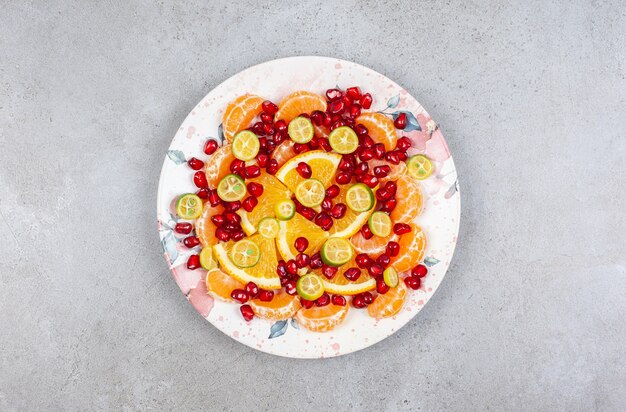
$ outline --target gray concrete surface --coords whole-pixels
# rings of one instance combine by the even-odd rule
[[[474,410],[617,411],[626,409],[626,239],[626,79],[626,10],[622,1],[526,1],[507,7],[496,1],[450,2],[325,2],[304,0],[287,6],[274,2],[2,1],[0,16],[0,370],[0,410]],[[439,291],[418,317],[393,337],[362,352],[324,361],[289,360],[264,354],[238,344],[207,324],[182,297],[163,260],[155,226],[156,189],[163,155],[185,114],[215,85],[249,65],[284,56],[312,54],[350,59],[384,73],[410,90],[441,124],[458,166],[463,198],[461,237],[453,263]]]

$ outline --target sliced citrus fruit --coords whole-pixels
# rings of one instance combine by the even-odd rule
[[[418,180],[423,180],[429,177],[432,173],[434,169],[431,161],[426,155],[419,154],[409,158],[406,163],[407,164],[408,174]]]
[[[329,293],[345,295],[353,295],[372,290],[376,288],[376,283],[374,279],[370,277],[367,270],[361,270],[361,274],[356,281],[349,281],[344,275],[345,271],[351,268],[358,268],[354,258],[345,264],[339,267],[337,272],[332,279],[327,279],[321,272],[321,270],[315,270],[314,273],[318,273],[322,278],[325,291]]]
[[[278,251],[284,260],[294,259],[298,253],[294,246],[295,240],[299,237],[304,237],[309,240],[309,244],[304,252],[310,256],[317,252],[328,237],[328,232],[324,231],[319,227],[299,214],[296,213],[292,219],[279,222],[280,228],[279,234],[276,240]]]
[[[314,129],[311,120],[305,117],[300,116],[295,118],[289,123],[288,128],[288,133],[290,137],[294,142],[302,144],[307,143],[313,139],[314,135]]]
[[[264,319],[273,320],[281,320],[288,319],[294,316],[301,307],[299,296],[292,296],[284,292],[280,292],[275,294],[272,300],[268,302],[257,299],[253,299],[248,302],[256,316]]]
[[[312,332],[327,332],[343,322],[349,310],[348,306],[342,306],[330,304],[322,307],[314,306],[308,309],[304,308],[301,309],[296,313],[295,318],[298,322],[299,325]]]
[[[286,199],[275,203],[274,207],[276,216],[278,219],[283,221],[292,219],[294,217],[296,210],[295,204],[291,199]]]
[[[383,279],[386,285],[392,288],[394,288],[398,286],[399,280],[398,274],[396,270],[392,267],[387,267],[383,272]]]
[[[372,170],[376,167],[385,165],[390,167],[391,171],[388,175],[379,179],[379,183],[384,183],[391,180],[395,181],[401,176],[405,174],[407,168],[405,162],[401,162],[396,165],[392,163],[385,160],[372,159],[368,162],[369,164],[369,169]]]
[[[398,140],[396,131],[393,120],[387,116],[383,114],[375,112],[367,112],[360,115],[355,122],[357,124],[361,124],[367,128],[369,136],[376,142],[384,144],[386,152],[394,149]]]
[[[324,287],[323,282],[321,277],[313,273],[309,273],[299,278],[296,286],[298,295],[305,299],[313,301],[317,299],[322,295],[324,291]]]
[[[402,308],[406,300],[407,294],[407,289],[403,282],[399,282],[398,286],[390,289],[386,294],[379,294],[372,304],[369,305],[367,309],[369,316],[376,318],[383,318],[390,317],[398,313]]]
[[[203,204],[202,200],[195,194],[187,193],[179,196],[176,202],[176,212],[180,218],[189,220],[193,219],[197,219],[202,214]]]
[[[353,153],[358,148],[359,142],[358,137],[355,131],[351,128],[347,126],[343,126],[337,128],[331,132],[328,138],[330,146],[338,153],[342,154],[346,154]]]
[[[321,150],[315,150],[298,155],[292,158],[283,165],[277,172],[275,176],[288,187],[291,191],[295,192],[298,184],[305,179],[296,170],[297,166],[300,162],[304,162],[308,164],[313,172],[311,177],[322,182],[325,188],[331,185],[334,176],[342,156],[335,153],[328,153]]]
[[[205,171],[208,187],[212,189],[216,188],[220,180],[230,172],[229,168],[231,163],[235,158],[232,152],[232,149],[230,145],[219,147],[216,151],[205,163]]]
[[[253,241],[247,239],[243,239],[236,242],[232,247],[229,253],[229,257],[232,263],[233,263],[240,268],[251,268],[259,263],[261,256],[261,252],[259,246]]]
[[[247,192],[245,183],[243,179],[239,176],[235,174],[228,174],[220,181],[217,187],[217,193],[220,198],[221,199],[228,202],[232,202],[240,200],[244,198]]]
[[[373,212],[376,204],[367,212],[356,212],[347,207],[345,215],[340,219],[335,219],[330,231],[331,236],[336,237],[349,238],[359,231],[363,225],[367,223],[368,219]],[[346,198],[349,187],[343,184],[340,188],[340,192],[337,198],[333,199],[334,203],[337,204],[341,203],[345,205],[347,203]]]
[[[325,187],[319,180],[311,178],[312,179],[306,179],[300,182],[297,186],[295,191],[295,195],[298,201],[303,205],[307,207],[316,207],[320,205],[323,201],[325,197]]]
[[[425,251],[427,243],[426,236],[420,227],[416,225],[411,225],[412,231],[401,236],[398,242],[400,246],[400,253],[395,257],[391,259],[391,263],[398,272],[404,272],[409,270],[422,261]]]
[[[275,241],[272,239],[267,239],[257,234],[255,234],[245,239],[257,244],[263,258],[255,266],[248,268],[241,268],[235,265],[231,260],[229,256],[235,242],[219,243],[213,247],[214,254],[218,261],[222,270],[245,284],[251,281],[256,283],[259,288],[268,289],[268,290],[281,288],[280,280],[276,271],[278,263]]]
[[[277,162],[279,167],[283,165],[287,161],[298,154],[293,149],[295,142],[291,140],[285,140],[275,148],[272,154],[272,159],[275,159]]]
[[[366,185],[362,183],[356,183],[351,186],[347,191],[346,196],[346,203],[349,209],[356,212],[365,212],[370,210],[374,207],[375,201],[375,197],[373,191]]]
[[[390,235],[392,230],[392,222],[390,217],[385,212],[377,211],[372,214],[368,220],[368,225],[372,233],[376,236],[382,237],[386,237]]]
[[[420,183],[408,175],[403,175],[396,182],[397,186],[396,195],[396,199],[400,200],[390,214],[391,219],[395,223],[409,223],[412,221],[421,213],[423,204],[423,199],[420,186]]]
[[[262,172],[260,176],[255,178],[249,179],[249,182],[254,182],[263,186],[263,193],[258,198],[258,205],[249,213],[241,207],[237,212],[241,217],[241,224],[242,228],[247,235],[255,233],[262,219],[268,217],[275,217],[274,205],[283,200],[289,199],[290,193],[286,187],[277,179],[269,173]]]
[[[365,253],[369,255],[376,256],[384,253],[387,245],[391,241],[397,241],[399,236],[392,232],[388,237],[382,237],[374,236],[369,239],[364,239],[360,231],[354,234],[350,240],[353,246],[357,252],[361,253]]]
[[[205,280],[207,291],[212,295],[222,300],[228,301],[232,301],[231,292],[236,289],[243,289],[245,285],[241,282],[228,275],[219,269],[213,269],[208,271]]]
[[[217,268],[217,262],[213,255],[213,252],[211,246],[204,246],[199,255],[200,264],[204,270],[211,270]]]
[[[201,217],[196,220],[195,228],[196,234],[202,246],[207,247],[217,244],[219,241],[215,236],[215,232],[217,228],[211,219],[211,217],[223,213],[224,209],[220,204],[215,207],[211,207],[210,203],[205,203]]]
[[[326,101],[323,97],[317,94],[306,91],[297,91],[287,96],[279,105],[279,109],[275,116],[275,120],[284,120],[288,123],[303,113],[311,113],[316,110],[324,112],[327,106]]]
[[[247,161],[254,159],[260,150],[260,143],[256,134],[248,130],[243,130],[235,135],[232,142],[232,151],[235,157],[240,160]]]
[[[352,245],[348,240],[341,238],[337,238],[331,237],[325,241],[321,249],[320,254],[323,262],[330,266],[338,267],[350,261],[354,256],[354,251]]]
[[[259,234],[264,237],[270,239],[274,239],[278,235],[279,229],[279,224],[277,219],[272,217],[266,217],[259,222],[258,229]]]
[[[230,143],[236,133],[248,127],[254,118],[261,113],[264,99],[255,95],[245,94],[247,95],[240,96],[230,103],[227,106],[222,119],[223,134]]]

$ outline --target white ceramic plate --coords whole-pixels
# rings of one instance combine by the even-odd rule
[[[268,353],[295,358],[320,358],[336,356],[356,351],[377,343],[397,331],[419,312],[433,295],[447,271],[457,240],[460,212],[460,198],[454,162],[439,128],[422,107],[406,90],[385,76],[363,66],[339,59],[320,57],[292,57],[267,62],[244,70],[225,81],[209,93],[194,107],[176,133],[164,161],[158,191],[157,217],[159,233],[169,266],[176,282],[192,305],[212,324],[227,335],[248,346]],[[402,310],[394,317],[381,320],[370,319],[365,310],[351,309],[344,324],[327,333],[313,333],[299,327],[293,319],[274,323],[256,318],[251,322],[245,322],[240,314],[238,305],[215,300],[207,294],[204,282],[205,270],[187,270],[186,263],[189,255],[195,252],[184,247],[181,242],[182,238],[171,229],[177,223],[172,201],[180,194],[197,190],[192,181],[193,172],[184,162],[191,157],[207,160],[202,148],[208,138],[220,139],[219,128],[223,112],[228,102],[245,93],[254,93],[276,102],[295,90],[307,90],[321,94],[336,85],[344,89],[356,85],[373,95],[374,102],[370,110],[388,112],[405,111],[409,113],[409,126],[400,134],[410,137],[413,145],[408,155],[423,153],[433,160],[436,168],[434,175],[421,182],[424,196],[424,211],[416,220],[426,233],[428,244],[425,261],[429,268],[429,274],[425,277],[419,290],[410,292],[410,297]]]

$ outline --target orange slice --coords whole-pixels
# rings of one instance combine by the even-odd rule
[[[402,280],[400,281],[397,287],[389,289],[389,291],[385,294],[379,294],[374,301],[368,306],[367,311],[370,316],[376,318],[384,318],[393,316],[401,310],[406,300],[407,292],[407,288]]]
[[[385,160],[372,159],[368,162],[369,164],[369,169],[373,171],[375,167],[385,165],[389,166],[391,169],[390,173],[386,176],[379,179],[380,183],[384,183],[391,180],[395,181],[407,172],[407,167],[405,162],[401,162],[396,165],[392,163]]]
[[[365,239],[360,232],[358,232],[351,237],[351,242],[356,251],[360,253],[365,253],[369,255],[376,256],[384,253],[387,245],[391,241],[398,241],[398,235],[392,232],[389,236],[385,237],[381,237],[375,236],[369,239]]]
[[[295,259],[298,252],[294,246],[294,241],[299,237],[305,237],[309,242],[307,249],[303,252],[310,256],[318,251],[329,236],[328,232],[324,231],[318,226],[301,215],[296,213],[292,219],[285,221],[279,221],[280,228],[279,233],[276,239],[276,244],[279,252],[284,260]]]
[[[330,304],[322,307],[314,306],[308,309],[304,308],[299,310],[296,314],[295,317],[299,325],[313,332],[325,332],[331,330],[344,321],[349,310],[348,306],[342,306]]]
[[[359,213],[352,210],[348,207],[344,217],[340,219],[335,219],[330,231],[331,236],[336,237],[349,238],[358,232],[364,224],[366,224],[369,218],[376,208],[376,199],[374,205],[369,211]],[[346,196],[349,185],[342,185],[339,195],[333,200],[334,204],[342,203],[347,205]]]
[[[242,228],[246,234],[250,235],[256,232],[259,224],[262,219],[266,217],[275,217],[274,205],[278,201],[291,198],[289,191],[277,178],[263,171],[259,177],[248,179],[249,182],[255,182],[262,185],[264,190],[262,194],[258,199],[258,204],[250,213],[241,208],[236,212],[242,217],[241,224]]]
[[[327,106],[326,101],[322,96],[306,91],[297,91],[287,96],[279,105],[279,109],[275,116],[275,120],[284,120],[288,123],[303,113],[309,114],[316,110],[325,111]]]
[[[230,103],[227,106],[222,119],[222,123],[224,135],[230,143],[236,133],[249,127],[254,118],[261,113],[264,99],[256,95],[246,94],[247,95],[240,96]]]
[[[328,153],[321,150],[315,150],[298,155],[292,158],[283,165],[277,172],[275,176],[293,192],[295,192],[298,184],[306,179],[300,175],[296,169],[299,162],[304,162],[308,164],[312,170],[312,174],[311,178],[321,181],[326,189],[331,185],[338,166],[341,159],[341,155],[334,153]]]
[[[212,216],[223,213],[224,209],[220,204],[215,207],[211,207],[210,203],[204,203],[202,214],[196,221],[195,227],[196,235],[203,247],[210,247],[218,243],[219,241],[215,236],[215,231],[217,228],[211,220]]]
[[[420,227],[416,225],[411,225],[412,231],[401,236],[398,242],[400,246],[400,251],[398,255],[391,259],[391,264],[399,273],[407,271],[421,262],[424,256],[427,243],[426,236]]]
[[[383,114],[375,112],[367,112],[360,115],[355,122],[357,124],[361,124],[367,128],[369,136],[377,143],[383,143],[386,151],[392,150],[396,147],[397,139],[398,139],[393,120],[389,117]]]
[[[296,143],[291,140],[284,140],[281,144],[277,146],[272,154],[272,158],[276,160],[279,167],[281,166],[290,159],[297,155],[293,148]]]
[[[278,292],[271,301],[267,302],[256,299],[249,300],[249,303],[255,315],[261,318],[272,320],[281,320],[288,319],[294,316],[301,307],[299,296],[292,296],[284,292]]]
[[[329,293],[345,295],[355,295],[366,291],[373,290],[376,286],[375,279],[371,278],[366,269],[361,269],[361,274],[356,281],[350,281],[343,275],[346,270],[353,267],[358,268],[354,258],[338,268],[338,270],[334,277],[330,280],[325,277],[319,269],[313,271],[322,278],[324,285],[324,290]]]
[[[397,186],[396,197],[399,200],[396,206],[389,215],[394,223],[411,223],[421,212],[423,204],[423,199],[419,182],[407,174],[400,177],[396,182]]]
[[[206,279],[205,279],[207,291],[215,297],[225,301],[232,301],[231,292],[236,289],[243,289],[245,284],[233,278],[219,269],[214,269],[207,272]]]
[[[230,173],[230,164],[235,158],[232,152],[230,144],[219,148],[216,151],[206,162],[205,167],[205,172],[209,188],[215,189],[221,179]]]

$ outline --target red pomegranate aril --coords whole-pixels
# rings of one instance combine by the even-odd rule
[[[278,145],[284,141],[287,140],[288,137],[287,132],[277,130],[273,137],[273,140],[272,140],[275,145]]]
[[[189,236],[183,239],[183,244],[188,248],[192,248],[200,244],[200,243],[199,239],[195,236]]]
[[[329,214],[325,212],[321,212],[315,217],[314,222],[324,230],[327,231],[331,228],[333,223],[332,219]]]
[[[352,297],[352,306],[359,309],[364,308],[367,306],[364,299],[361,295],[357,295]]]
[[[208,155],[212,155],[217,150],[218,146],[218,144],[216,140],[210,139],[208,140],[207,140],[204,146],[204,153]]]
[[[354,131],[357,133],[358,137],[362,137],[368,135],[368,130],[365,126],[361,124],[357,124],[354,128]]]
[[[323,121],[323,125],[327,127],[331,127],[329,126],[333,123],[332,118],[331,116],[326,113],[325,112],[325,116]]]
[[[227,222],[221,227],[225,230],[230,233],[231,233],[231,239],[233,235],[233,233],[234,233],[240,230],[240,226],[236,224],[232,224],[232,223]]]
[[[227,222],[235,225],[239,225],[241,221],[241,217],[237,214],[233,212],[227,212],[223,215]]]
[[[275,132],[275,127],[270,123],[265,123],[263,127],[264,133],[267,135],[273,135]]]
[[[395,165],[399,164],[400,160],[398,154],[393,151],[392,152],[388,152],[385,156],[386,160]]]
[[[322,230],[326,231],[330,231],[334,223],[332,219],[329,219],[329,220],[325,222],[320,226]]]
[[[177,223],[174,228],[175,232],[176,232],[180,234],[188,234],[192,231],[193,227],[194,226],[190,223],[185,222],[181,223]]]
[[[396,199],[393,199],[393,198],[384,202],[382,206],[381,210],[386,212],[389,213],[396,207],[396,203],[397,203]]]
[[[290,280],[291,282],[291,278],[290,275],[286,275],[286,276],[280,278],[280,282],[282,287],[285,287]]]
[[[343,218],[347,210],[347,206],[342,203],[340,203],[333,206],[330,212],[330,215],[335,219],[339,219]]]
[[[384,188],[380,188],[376,193],[376,198],[380,201],[384,201],[390,199],[393,195],[388,191]]]
[[[277,144],[273,139],[267,141],[267,147],[266,149],[262,149],[258,152],[268,154],[274,150]]]
[[[308,240],[304,237],[298,237],[294,242],[294,246],[297,251],[300,252],[304,252],[308,246],[309,244]]]
[[[262,185],[258,183],[254,182],[249,182],[247,185],[247,189],[250,194],[256,197],[260,197],[263,193],[264,190]]]
[[[285,121],[281,119],[274,123],[274,125],[275,129],[279,132],[287,132],[287,129],[288,127]]]
[[[328,105],[328,109],[327,109],[330,114],[342,114],[345,110],[345,103],[341,100],[337,100],[332,102]]]
[[[324,118],[324,113],[320,111],[317,110],[311,113],[311,119],[314,124],[318,126],[320,126],[323,124]]]
[[[380,255],[379,255],[376,260],[377,263],[384,267],[386,267],[389,265],[390,261],[390,256],[384,253]]]
[[[345,171],[341,171],[336,174],[335,181],[340,184],[346,184],[350,182],[352,177],[351,173]]]
[[[245,168],[245,162],[241,160],[237,159],[236,159],[232,161],[230,165],[230,171],[233,173],[238,173],[244,170]]]
[[[292,275],[296,275],[297,273],[298,268],[296,263],[294,259],[291,259],[286,262],[286,270],[288,274]]]
[[[258,137],[260,148],[260,150],[268,149],[267,148],[268,141],[266,137],[260,137],[259,139]]]
[[[350,281],[356,281],[360,277],[361,273],[360,269],[353,267],[348,269],[343,273],[344,277]]]
[[[310,263],[310,256],[304,253],[299,253],[296,257],[296,264],[298,268],[303,268],[307,267]]]
[[[338,166],[339,170],[347,172],[353,172],[356,166],[356,158],[351,154],[349,155],[343,155],[342,159],[340,161]]]
[[[354,87],[350,87],[346,89],[346,94],[349,98],[353,100],[357,100],[361,98],[361,92],[359,87],[355,86]]]
[[[248,282],[245,286],[244,290],[248,295],[251,298],[256,298],[259,293],[259,289],[257,285],[253,282]]]
[[[406,113],[400,113],[396,118],[394,121],[394,125],[397,129],[401,129],[401,130],[405,128],[407,124],[407,117]]]
[[[201,266],[200,263],[199,255],[195,254],[190,256],[187,262],[187,268],[191,270],[194,270],[200,267]]]
[[[297,172],[304,178],[307,179],[311,177],[312,175],[312,170],[310,166],[305,162],[299,162],[296,167]]]
[[[319,148],[319,140],[317,137],[313,137],[308,143],[308,145],[311,150],[315,150]]]
[[[348,111],[348,116],[353,119],[356,119],[361,113],[361,106],[357,104],[352,104],[354,105],[349,106]]]
[[[278,161],[275,159],[271,159],[268,164],[267,168],[267,172],[273,175],[277,172],[279,168]]]
[[[297,293],[296,282],[297,281],[291,280],[287,282],[284,287],[287,294],[292,295],[292,296],[296,294]]]
[[[308,309],[309,309],[315,305],[315,302],[302,298],[300,298],[300,301],[303,308]]]
[[[254,317],[254,313],[250,305],[246,304],[241,306],[240,307],[240,311],[244,320],[248,321],[248,322],[252,320]]]
[[[332,199],[339,195],[340,191],[339,187],[336,185],[334,184],[332,185],[326,189],[326,197]]]
[[[400,247],[398,243],[394,241],[390,241],[387,245],[386,248],[386,252],[389,256],[394,257],[398,255],[399,253]]]
[[[369,305],[370,304],[374,301],[374,299],[373,295],[369,292],[365,292],[360,295],[362,296],[365,303],[365,304]]]
[[[323,266],[323,262],[319,253],[315,253],[311,258],[309,265],[311,269],[318,269],[322,267]]]
[[[212,190],[209,194],[208,199],[209,202],[212,207],[214,207],[221,203],[221,200],[218,195],[216,190]]]
[[[409,138],[405,136],[398,139],[396,146],[396,149],[404,152],[405,151],[411,147],[411,142]]]
[[[331,301],[333,305],[340,306],[345,306],[346,304],[346,300],[344,296],[340,295],[334,295],[331,297]]]
[[[411,228],[408,224],[402,223],[398,223],[394,224],[393,229],[394,233],[398,235],[402,235],[411,232]]]
[[[365,135],[361,137],[360,136],[359,141],[360,145],[365,148],[370,149],[368,148],[373,148],[375,145],[375,143],[373,139],[368,135]]]
[[[369,187],[373,189],[374,188],[378,185],[379,181],[377,177],[373,175],[369,174],[368,174],[361,176],[361,182],[365,184]]]
[[[409,276],[404,279],[406,286],[413,290],[417,290],[420,288],[421,284],[421,280],[419,277],[415,276]]]
[[[208,186],[206,176],[204,172],[205,171],[198,171],[194,174],[193,178],[194,184],[199,188],[205,188]]]
[[[330,296],[328,293],[324,292],[315,302],[315,305],[319,307],[322,307],[327,305],[330,304],[331,300]]]
[[[336,267],[329,266],[324,264],[322,268],[322,273],[326,278],[331,279],[335,276],[338,271],[338,268]]]
[[[344,105],[347,109],[352,103],[352,99],[346,95],[344,93],[344,96],[342,96],[341,100],[344,104]]]
[[[364,224],[366,225],[363,225],[360,231],[362,236],[367,240],[371,239],[373,236],[373,234],[370,229],[368,224]]]
[[[343,92],[341,90],[337,89],[328,89],[326,92],[326,96],[327,100],[331,102],[335,101],[339,99],[343,96]]]
[[[240,209],[241,205],[241,202],[239,201],[235,201],[233,202],[224,202],[224,206],[227,211],[235,212]]]
[[[386,165],[382,165],[374,168],[374,175],[379,178],[379,179],[387,176],[391,171],[391,170],[390,166]]]
[[[252,178],[260,176],[261,172],[261,170],[259,166],[255,165],[250,165],[252,166],[247,166],[245,169],[245,174],[246,178]]]
[[[369,171],[369,167],[368,163],[364,162],[362,162],[358,164],[354,171],[354,174],[358,176],[364,175],[365,174]]]
[[[304,153],[304,152],[308,151],[308,145],[306,144],[295,143],[292,150],[298,154]]]
[[[362,95],[359,101],[360,105],[365,109],[369,109],[371,107],[373,100],[373,99],[370,93],[366,93]]]
[[[235,231],[236,232],[231,233],[231,239],[235,241],[238,241],[244,238],[245,237],[245,233],[243,231],[239,230]]]
[[[215,232],[215,235],[217,239],[223,242],[230,240],[230,235],[225,229],[221,228],[218,227]]]
[[[246,197],[242,203],[242,208],[248,212],[251,212],[255,208],[258,203],[257,197],[251,196]]]
[[[204,166],[204,162],[194,157],[191,157],[187,162],[190,168],[191,168],[194,170],[199,170],[203,168]]]
[[[380,276],[382,275],[384,270],[383,266],[377,263],[373,263],[368,269],[369,274],[374,277]]]
[[[385,148],[383,144],[381,143],[376,143],[373,147],[372,149],[374,158],[378,160],[380,160],[384,158],[385,152]]]
[[[325,152],[329,152],[332,151],[332,147],[331,147],[329,142],[328,139],[324,138],[320,138],[318,141],[320,146]]]
[[[428,268],[425,265],[421,264],[416,265],[411,271],[412,276],[417,276],[418,278],[422,278],[426,276],[428,272]]]
[[[254,124],[251,129],[256,135],[260,136],[264,135],[264,123],[260,121]]]
[[[392,181],[390,181],[386,183],[384,187],[388,191],[393,195],[395,195],[397,190],[397,186],[396,182]]]
[[[369,268],[372,264],[372,260],[367,254],[361,253],[362,254],[358,254],[355,258],[356,263],[359,268],[365,269]]]
[[[266,302],[268,302],[272,300],[274,296],[274,292],[273,291],[261,289],[259,292],[258,296],[259,300]]]
[[[339,127],[346,126],[347,124],[347,122],[345,120],[341,119],[331,125],[330,130],[332,131]]]
[[[262,122],[266,124],[270,124],[273,123],[274,116],[271,114],[264,112],[260,114],[260,118]]]
[[[400,151],[396,151],[396,154],[400,161],[406,161],[408,158],[408,156],[406,152]]]
[[[286,265],[286,262],[282,259],[278,261],[276,272],[281,277],[283,277],[287,275]]]
[[[368,148],[362,147],[358,149],[358,153],[359,159],[363,162],[365,162],[370,160],[374,157],[373,150],[372,148]]]
[[[333,205],[331,198],[325,197],[321,205],[322,210],[329,212],[332,209]]]
[[[390,287],[386,284],[383,278],[378,278],[376,281],[376,291],[380,294],[385,294],[389,291]]]
[[[247,302],[250,298],[249,294],[243,289],[234,289],[231,293],[231,298],[242,303],[243,303]]]
[[[272,102],[268,100],[267,100],[262,103],[262,110],[267,113],[272,115],[276,113],[278,110],[279,109],[277,105]]]
[[[207,201],[210,194],[210,190],[207,188],[203,188],[196,191],[196,195],[202,199]]]
[[[318,213],[313,209],[308,207],[300,206],[300,210],[297,212],[299,213],[309,221],[313,221]]]

